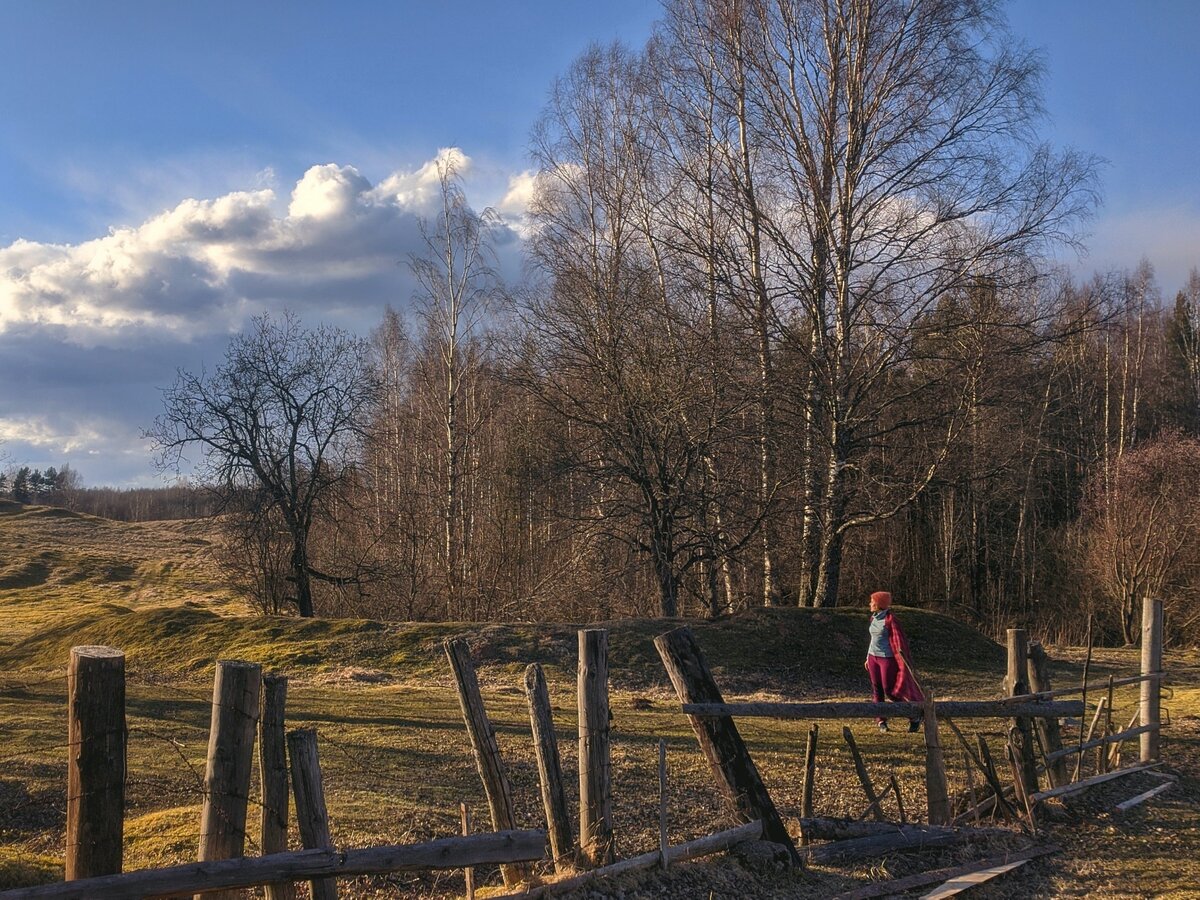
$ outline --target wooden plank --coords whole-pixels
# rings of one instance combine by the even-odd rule
[[[467,838],[453,837],[423,843],[343,850],[329,848],[292,851],[267,856],[193,863],[0,892],[0,900],[128,900],[133,897],[159,897],[171,894],[252,887],[282,880],[302,881],[326,876],[347,878],[364,875],[432,869],[443,870],[510,862],[527,862],[543,858],[547,836],[541,829],[481,834]]]
[[[758,717],[782,719],[836,719],[904,717],[917,720],[923,716],[924,704],[917,702],[826,701],[801,703],[761,702],[737,703],[685,702],[682,711],[691,716],[708,718],[729,717]],[[1008,718],[1017,716],[1061,718],[1084,715],[1083,701],[1048,701],[1007,702],[1003,700],[979,701],[944,700],[934,703],[937,717],[970,718]]]
[[[1175,786],[1176,781],[1167,781],[1167,782],[1116,805],[1113,810],[1119,813],[1124,813],[1133,808],[1161,794]]]
[[[837,896],[834,900],[872,900],[877,897],[896,895],[962,875],[1018,860],[1030,860],[1058,852],[1062,849],[1055,845],[1031,847],[1027,849],[989,858],[957,867],[938,869],[901,878],[877,882]]]
[[[966,828],[911,826],[896,826],[893,832],[803,847],[802,852],[811,862],[826,863],[838,860],[873,858],[887,853],[902,852],[913,852],[956,845],[986,838],[980,830]]]
[[[1027,864],[1028,860],[1017,860],[958,876],[944,883],[941,887],[922,896],[922,900],[947,900],[974,886],[984,883]]]
[[[648,870],[661,864],[660,851],[656,850],[575,876],[552,881],[532,888],[523,892],[494,897],[490,900],[532,900],[571,890],[596,881],[636,871]],[[742,842],[757,839],[762,836],[762,823],[755,821],[737,827],[669,848],[667,852],[668,862],[672,864],[698,858],[728,849]]]
[[[107,646],[75,646],[70,651],[68,674],[68,710],[67,799],[65,869],[67,880],[119,873],[122,869],[123,825],[125,794],[127,731],[125,715],[125,657],[122,651]]]
[[[1041,690],[1032,689],[1030,693],[1005,699],[1000,702],[1027,702],[1041,700],[1046,700],[1083,693],[1085,689],[1084,685],[1065,688]],[[1162,681],[1165,677],[1163,672],[1131,676],[1115,679],[1113,683],[1115,687],[1125,686],[1155,680]],[[1086,687],[1087,691],[1106,689],[1107,679],[1099,681],[1087,682]]]
[[[1131,774],[1144,771],[1158,763],[1130,767],[1095,776],[1072,783],[1036,793],[1029,798],[1031,803],[1038,803],[1050,798],[1069,795],[1101,783]]]
[[[719,786],[736,815],[748,821],[761,821],[763,836],[785,848],[793,864],[800,865],[801,859],[788,833],[734,722],[728,717],[703,717],[692,715],[689,721]],[[682,704],[723,705],[722,697],[701,651],[690,630],[685,626],[658,636],[655,645]]]

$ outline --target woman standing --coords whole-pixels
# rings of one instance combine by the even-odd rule
[[[891,611],[892,596],[889,592],[879,591],[870,595],[871,618],[869,630],[870,642],[867,657],[864,664],[870,678],[874,701],[881,702],[885,700],[923,702],[924,696],[910,668],[911,653],[905,636]],[[908,732],[916,732],[920,726],[920,719],[911,719]],[[876,720],[880,731],[887,731],[887,720],[881,717]]]

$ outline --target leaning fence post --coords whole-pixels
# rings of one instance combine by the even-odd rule
[[[1052,687],[1049,672],[1048,658],[1040,642],[1034,641],[1028,645],[1028,674],[1031,691],[1035,693],[1052,692]],[[1049,717],[1039,717],[1036,723],[1047,758],[1062,748],[1061,732],[1058,719]],[[1061,757],[1047,764],[1046,772],[1051,788],[1068,783],[1069,778],[1067,760]]]
[[[261,669],[257,664],[233,660],[218,661],[214,681],[213,701],[205,778],[199,854],[199,861],[239,858],[244,854],[247,812],[255,736],[260,711]],[[241,897],[240,891],[211,892],[207,897],[234,900]]]
[[[793,865],[801,867],[802,861],[787,831],[733,720],[728,716],[704,717],[688,714],[689,721],[721,789],[740,819],[746,822],[762,821],[763,838],[784,846]],[[681,703],[722,703],[723,699],[691,630],[685,626],[656,637],[654,642]]]
[[[68,773],[65,878],[69,880],[121,873],[122,869],[124,794],[126,765],[125,678],[123,651],[103,646],[78,646],[71,649],[68,676]]]
[[[288,732],[286,737],[298,827],[304,849],[323,849],[333,847],[330,831],[317,745],[317,731],[311,727]],[[336,900],[338,895],[335,877],[313,879],[310,883],[311,897],[315,900]]]
[[[1010,731],[1010,740],[1018,763],[1023,789],[1027,795],[1036,793],[1038,789],[1037,767],[1033,744],[1032,723],[1029,717],[1015,717],[1016,732]],[[1007,651],[1008,668],[1005,681],[1005,689],[1009,696],[1029,694],[1029,687],[1027,682],[1028,660],[1028,641],[1025,629],[1011,628],[1007,630]]]
[[[615,861],[612,817],[610,743],[610,711],[608,687],[608,631],[601,629],[587,629],[578,631],[578,742],[580,798],[580,845],[583,855],[592,866],[603,866]]]
[[[1143,602],[1141,641],[1141,674],[1145,677],[1140,686],[1140,718],[1142,726],[1150,726],[1151,730],[1140,735],[1140,761],[1146,763],[1158,760],[1160,751],[1160,706],[1163,642],[1163,605],[1161,599],[1145,598]]]
[[[261,791],[262,795],[260,852],[263,856],[288,850],[287,837],[289,798],[285,728],[285,711],[288,679],[284,676],[268,675],[263,678],[262,709],[259,726],[259,758]],[[293,900],[297,894],[291,881],[264,885],[266,900]]]
[[[554,863],[557,871],[564,871],[575,858],[568,805],[563,780],[563,775],[546,680],[541,665],[533,662],[525,671],[525,683],[544,811],[546,817]]]
[[[494,831],[515,830],[515,817],[510,783],[500,755],[494,729],[484,706],[475,669],[470,659],[470,652],[466,641],[460,638],[445,641],[443,646],[455,677],[460,704],[479,774],[484,787]],[[529,870],[524,864],[511,863],[500,866],[506,887],[514,887],[525,878]]]

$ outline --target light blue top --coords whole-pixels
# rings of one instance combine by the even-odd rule
[[[869,655],[881,657],[892,657],[893,653],[886,632],[886,610],[881,610],[872,615],[869,629],[870,637]]]

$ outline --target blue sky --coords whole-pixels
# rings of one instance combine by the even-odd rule
[[[656,3],[631,0],[532,2],[81,2],[0,0],[0,455],[38,467],[71,463],[89,483],[156,483],[147,450],[137,437],[158,410],[158,388],[169,383],[175,366],[216,361],[227,338],[254,310],[293,306],[308,320],[326,318],[359,328],[377,319],[385,302],[403,306],[409,286],[400,274],[429,194],[429,164],[442,148],[459,148],[470,160],[468,187],[472,201],[519,213],[529,131],[554,80],[591,41],[642,43],[659,11]],[[1067,261],[1081,273],[1152,259],[1168,297],[1200,261],[1200,53],[1200,4],[1184,0],[1014,0],[1008,7],[1014,32],[1046,52],[1047,139],[1105,157],[1104,205],[1093,223],[1089,258]]]

